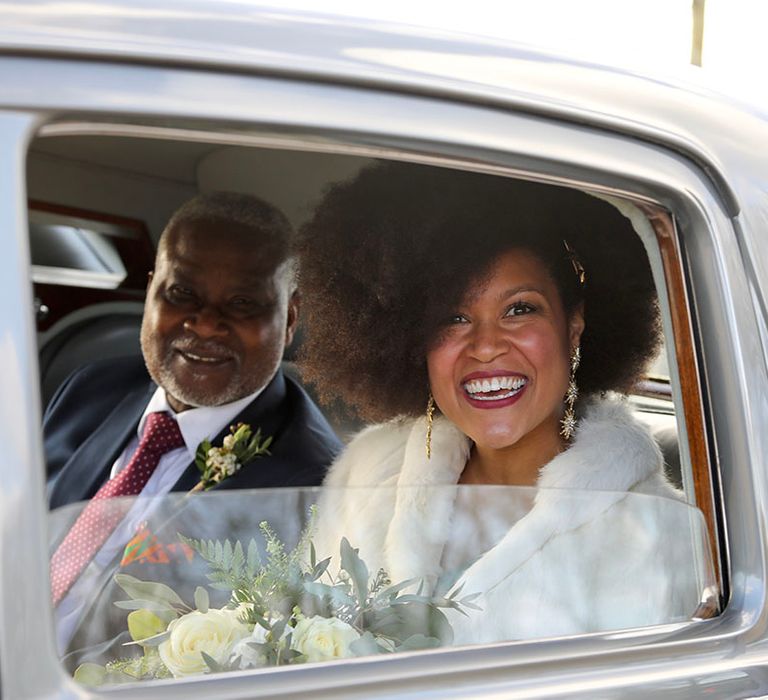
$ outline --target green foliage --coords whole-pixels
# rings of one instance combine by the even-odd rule
[[[230,592],[230,608],[239,608],[241,622],[253,629],[264,630],[247,642],[259,664],[275,666],[305,662],[306,658],[292,647],[294,631],[301,619],[317,616],[338,619],[354,628],[361,636],[349,646],[351,653],[358,656],[430,648],[451,643],[453,634],[443,610],[450,609],[466,614],[465,609],[477,607],[473,602],[477,595],[461,596],[461,588],[451,591],[448,581],[439,581],[430,594],[424,592],[424,583],[414,579],[393,584],[382,568],[372,574],[356,550],[345,537],[340,541],[338,574],[330,573],[331,557],[318,561],[312,541],[316,512],[313,506],[307,526],[302,532],[297,546],[289,551],[267,522],[260,523],[264,544],[262,557],[257,541],[253,539],[245,546],[239,541],[181,539],[207,562],[209,587]],[[114,579],[130,598],[115,604],[132,612],[128,615],[128,628],[134,643],[144,651],[141,658],[115,660],[103,667],[86,663],[76,671],[76,679],[87,685],[128,682],[170,676],[160,659],[157,648],[170,635],[166,628],[172,620],[192,610],[171,588],[160,583],[146,582],[120,573]],[[202,653],[208,672],[219,672],[241,667],[239,657],[222,663]],[[194,595],[195,608],[204,614],[210,606],[208,590],[198,585]]]
[[[131,683],[138,681],[173,677],[162,662],[156,650],[151,648],[142,657],[136,658],[120,659],[108,662],[105,666],[91,663],[86,663],[79,666],[74,673],[74,679],[81,684],[88,686],[95,686]]]

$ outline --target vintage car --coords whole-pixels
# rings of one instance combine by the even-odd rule
[[[25,0],[0,5],[0,169],[0,215],[6,250],[0,261],[0,440],[1,444],[0,673],[4,698],[413,697],[453,698],[574,697],[760,697],[768,695],[768,527],[768,429],[768,257],[761,239],[768,224],[768,124],[764,114],[708,89],[491,41],[213,0],[189,2]],[[658,292],[666,344],[655,371],[631,395],[633,410],[657,435],[672,479],[682,488],[691,525],[692,549],[709,574],[699,607],[686,617],[640,628],[617,627],[584,634],[493,642],[193,676],[107,687],[74,680],[57,647],[48,576],[49,539],[65,517],[47,510],[41,420],[51,394],[70,371],[96,358],[137,352],[145,274],[152,263],[152,249],[172,211],[196,193],[216,189],[254,193],[282,207],[296,226],[305,221],[325,188],[376,160],[396,160],[574,188],[600,197],[629,215],[646,249]],[[242,503],[243,527],[302,508],[312,495],[288,491]],[[337,431],[345,438],[361,425],[343,411],[333,415]],[[222,511],[236,507],[214,498]]]

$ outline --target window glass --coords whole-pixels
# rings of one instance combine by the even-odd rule
[[[94,519],[127,516],[140,524],[133,538],[115,554],[96,559],[57,610],[57,634],[64,664],[84,684],[110,684],[316,662],[418,649],[538,639],[690,620],[716,590],[702,514],[678,500],[633,493],[528,488],[455,486],[410,488],[257,490],[102,501]],[[49,538],[54,549],[84,507],[77,503],[52,512]],[[406,539],[415,555],[410,561],[390,554]],[[414,515],[410,503],[430,502],[430,511]]]
[[[548,203],[546,190],[576,195],[592,214],[559,221],[570,235],[554,242],[558,271],[502,246],[495,257],[480,248],[489,228],[472,207],[445,222],[445,247],[421,245],[433,221],[396,230],[397,264],[412,265],[398,278],[376,245],[383,228],[420,210],[406,195],[393,205],[365,199],[345,267],[358,275],[342,294],[353,300],[346,322],[327,322],[320,344],[337,340],[351,327],[363,329],[354,343],[329,345],[334,381],[317,382],[302,353],[318,346],[317,320],[324,317],[318,287],[338,287],[343,270],[315,269],[314,282],[306,275],[292,343],[273,356],[292,395],[303,397],[302,421],[324,415],[340,440],[309,483],[320,484],[333,452],[341,452],[327,486],[302,489],[286,478],[274,489],[227,488],[189,495],[198,476],[193,445],[214,436],[204,428],[147,496],[72,504],[128,462],[142,412],[156,399],[139,338],[147,275],[158,240],[176,210],[197,194],[221,190],[254,195],[283,211],[293,228],[304,232],[312,260],[335,261],[338,251],[312,248],[319,227],[304,228],[329,189],[354,178],[374,161],[360,157],[115,137],[39,138],[29,154],[29,189],[34,198],[126,220],[128,247],[113,230],[31,210],[30,240],[36,291],[51,317],[38,317],[46,410],[44,430],[51,502],[50,549],[56,575],[73,576],[53,606],[62,665],[86,686],[265,668],[432,648],[538,640],[686,621],[715,614],[719,604],[711,537],[696,501],[679,439],[684,414],[671,387],[665,344],[640,381],[620,386],[621,398],[599,383],[636,312],[657,323],[654,288],[665,275],[645,253],[653,245],[651,225],[643,242],[614,205],[573,189],[537,184],[547,216],[561,209]],[[567,403],[578,366],[591,366],[592,390],[576,374],[574,426],[592,420],[588,450],[577,449],[564,437],[537,486],[472,485],[464,470],[479,441],[442,386],[460,390],[475,410],[544,388],[542,422]],[[412,309],[440,302],[463,265],[482,253],[492,262],[465,283],[459,306],[439,320],[440,330],[413,351],[420,361],[375,381],[350,369],[356,357],[373,348],[385,367],[402,322],[415,334]],[[633,286],[621,273],[585,317],[617,298],[634,300],[616,324],[602,320],[613,340],[596,355],[575,356],[571,333],[578,336],[579,300],[566,309],[561,288],[595,290],[601,271],[635,258],[645,264],[642,284]],[[501,318],[516,366],[492,377],[453,368],[464,337]],[[176,310],[188,305],[196,319],[210,280],[229,280],[215,273],[216,256],[205,250],[196,267],[207,273],[172,284],[161,299]],[[212,366],[230,359],[226,342],[195,342],[189,333],[173,351],[189,351],[185,361]],[[377,418],[377,401],[417,385],[424,395],[417,405]],[[462,195],[462,171],[434,168],[445,176],[433,210]],[[59,556],[83,513],[92,531],[108,533],[92,547],[87,537]],[[533,281],[498,291],[495,278],[522,274],[538,269]],[[533,410],[498,429],[534,433]],[[239,290],[233,316],[250,318],[253,301]],[[427,281],[418,275],[432,252],[444,256]],[[580,235],[605,228],[599,247],[575,243]],[[212,434],[237,424],[238,407],[221,419]],[[458,225],[471,232],[469,244],[447,239]],[[72,369],[89,390],[67,391]],[[245,240],[232,258],[244,258],[258,247]],[[482,175],[498,195],[507,179]],[[633,360],[635,369],[652,355],[652,342]],[[399,283],[407,290],[395,304],[386,294]],[[515,233],[518,220],[511,216],[497,236]],[[414,373],[432,361],[432,383]],[[368,411],[349,399],[368,391]],[[207,371],[198,366],[191,384],[203,383]],[[374,303],[357,306],[358,288]],[[252,400],[239,395],[211,407]],[[605,220],[624,226],[619,239]],[[493,347],[487,334],[474,347]],[[279,470],[302,466],[285,459]],[[269,293],[255,307],[269,307]],[[56,281],[38,277],[55,271]]]

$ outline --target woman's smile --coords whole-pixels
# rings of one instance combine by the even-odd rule
[[[482,371],[474,372],[464,378],[461,383],[468,402],[477,408],[486,409],[492,409],[504,407],[513,404],[523,395],[528,383],[528,378],[518,373],[509,372],[503,371]]]

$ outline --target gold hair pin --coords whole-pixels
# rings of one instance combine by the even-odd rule
[[[581,286],[584,286],[586,279],[586,273],[584,268],[575,251],[570,246],[567,240],[563,239],[563,244],[566,250],[567,254]]]

